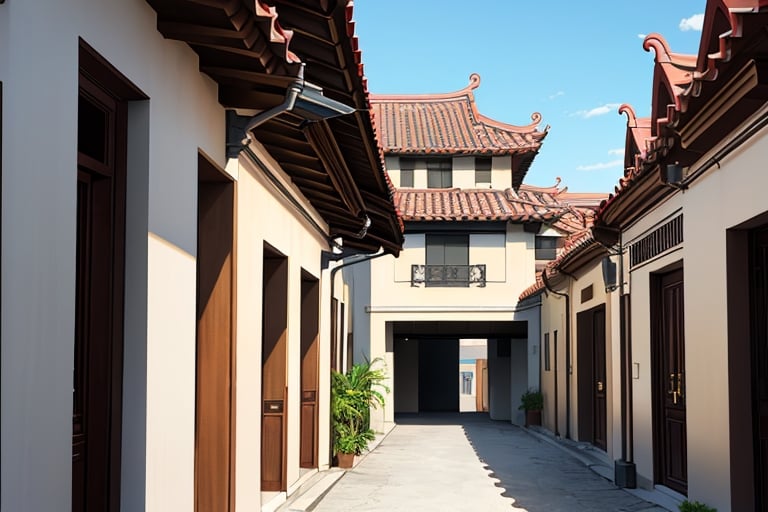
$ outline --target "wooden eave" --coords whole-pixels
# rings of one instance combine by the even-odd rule
[[[578,247],[564,257],[562,262],[556,266],[561,271],[570,274],[574,274],[578,272],[588,265],[592,264],[597,260],[608,254],[607,249],[593,239],[589,243]]]
[[[616,227],[622,229],[643,216],[656,204],[677,191],[661,181],[661,168],[657,165],[652,165],[645,168],[640,176],[631,181],[620,193],[612,197],[601,207],[596,223]]]
[[[382,248],[397,256],[403,244],[402,225],[392,201],[392,188],[386,176],[371,120],[366,86],[351,22],[351,8],[345,0],[256,1],[234,0],[146,0],[157,13],[157,29],[164,37],[185,42],[198,54],[200,69],[218,84],[218,100],[224,107],[240,110],[262,111],[279,105],[284,101],[287,88],[303,74],[305,80],[322,88],[325,96],[355,108],[356,113],[329,120],[310,123],[290,112],[282,113],[254,129],[255,137],[281,166],[330,227],[330,237],[343,236],[345,245],[362,231],[368,216],[372,222],[365,237],[354,242],[355,249],[372,253]]]

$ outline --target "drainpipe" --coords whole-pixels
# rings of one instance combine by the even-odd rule
[[[622,404],[621,412],[622,436],[621,459],[615,461],[614,476],[614,482],[618,487],[627,488],[636,488],[636,466],[633,460],[633,407],[631,347],[627,315],[629,310],[629,296],[626,292],[624,274],[624,250],[622,234],[619,233],[617,253],[619,257],[618,271],[619,275],[619,316],[621,373],[620,371]]]
[[[566,439],[570,439],[570,411],[571,407],[570,386],[570,368],[571,364],[570,351],[571,350],[570,343],[571,338],[570,333],[570,297],[568,293],[557,292],[551,287],[546,274],[546,269],[542,273],[542,280],[547,290],[555,295],[564,297],[565,301],[565,340],[566,350],[565,352],[566,360],[565,364],[566,368]],[[559,427],[556,421],[556,434],[559,434]],[[557,414],[557,406],[556,408],[556,416]],[[563,273],[566,275],[571,275]]]

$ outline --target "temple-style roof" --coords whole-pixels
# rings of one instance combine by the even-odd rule
[[[549,129],[537,130],[542,116],[538,113],[531,114],[532,123],[524,126],[517,126],[498,122],[479,113],[474,98],[474,90],[480,85],[480,76],[472,73],[468,87],[455,92],[436,94],[402,95],[370,94],[371,104],[381,144],[386,154],[451,155],[513,155],[513,185],[516,189],[522,182],[527,171]]]
[[[573,194],[556,187],[541,188],[523,185],[517,191],[510,189],[503,190],[483,189],[398,189],[395,194],[395,202],[405,222],[427,222],[508,221],[517,223],[538,222],[548,224],[566,234],[582,230],[589,226],[600,202],[605,199],[606,194]]]
[[[323,95],[355,109],[354,113],[331,119],[307,123],[303,117],[288,109],[254,129],[257,140],[279,164],[327,223],[332,237],[342,237],[345,247],[370,253],[381,248],[397,255],[403,246],[402,224],[392,203],[393,188],[384,169],[382,152],[374,131],[366,81],[353,22],[351,0],[146,0],[157,13],[157,29],[164,37],[186,42],[199,56],[200,69],[217,83],[219,101],[224,107],[241,111],[265,111],[282,104],[291,84],[308,82],[321,88]]]
[[[655,53],[652,92],[651,115],[650,119],[637,119],[631,106],[622,105],[618,111],[628,116],[625,152],[625,172],[608,201],[599,210],[597,222],[617,226],[629,223],[642,214],[645,205],[651,205],[675,191],[666,185],[662,169],[670,162],[684,168],[692,165],[727,135],[765,104],[768,93],[768,68],[759,57],[768,54],[768,39],[765,35],[765,27],[768,23],[768,0],[707,0],[699,52],[695,55],[674,54],[661,34],[650,34],[644,39],[643,48]]]

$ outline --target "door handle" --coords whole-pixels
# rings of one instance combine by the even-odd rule
[[[604,385],[602,381],[598,381],[597,384],[597,390],[601,392],[604,390]]]
[[[672,395],[674,404],[677,404],[678,397],[679,383],[679,379],[675,378],[680,374],[673,373],[669,373],[669,387],[667,393]],[[676,384],[676,380],[678,381]]]

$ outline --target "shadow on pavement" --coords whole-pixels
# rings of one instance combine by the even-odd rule
[[[456,425],[461,426],[468,440],[481,462],[489,473],[489,477],[496,480],[495,485],[503,490],[502,495],[514,499],[516,506],[522,506],[519,496],[510,492],[508,479],[513,477],[501,471],[498,475],[496,470],[501,468],[505,459],[508,464],[512,453],[505,451],[521,448],[514,443],[510,444],[513,440],[512,433],[526,436],[526,442],[539,442],[530,440],[528,435],[518,427],[506,421],[499,421],[491,420],[488,413],[476,412],[457,413],[453,412],[423,412],[421,413],[400,413],[395,416],[395,423],[405,425]]]

